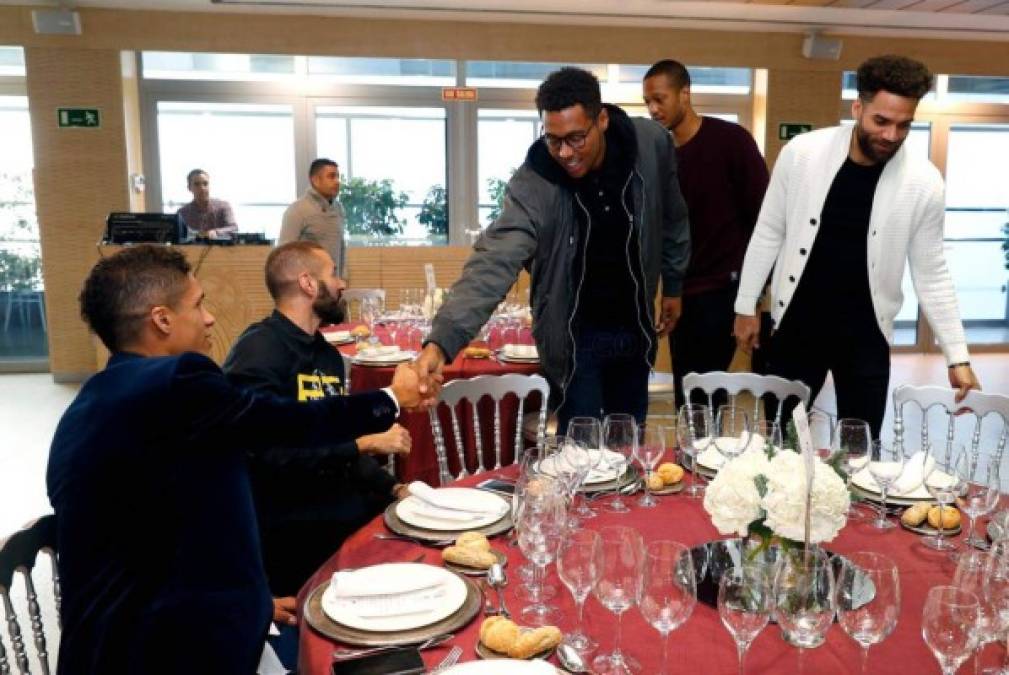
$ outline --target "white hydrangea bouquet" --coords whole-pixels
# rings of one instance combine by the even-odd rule
[[[806,471],[802,455],[790,449],[778,449],[769,444],[762,448],[752,448],[723,465],[706,489],[703,504],[713,523],[722,535],[734,534],[759,538],[761,545],[753,552],[754,556],[776,541],[786,548],[800,546],[805,536],[807,486]],[[814,462],[811,504],[810,544],[831,541],[844,526],[849,505],[849,495],[845,482],[832,466],[816,458]]]

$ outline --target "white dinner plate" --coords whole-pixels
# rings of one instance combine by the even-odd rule
[[[355,341],[354,336],[348,331],[332,331],[328,332],[324,332],[323,335],[326,341],[332,344],[342,345],[351,343]]]
[[[708,436],[698,440],[698,445],[702,446],[707,445],[705,449],[699,453],[697,460],[700,468],[715,472],[719,469],[726,460],[725,456],[715,445]],[[748,452],[753,449],[761,447],[765,444],[764,438],[758,434],[752,434],[747,449],[743,452]],[[738,439],[727,437],[719,437],[718,442],[727,448],[734,442],[738,443]]]
[[[359,365],[378,366],[386,366],[415,359],[416,354],[411,351],[400,351],[385,354],[363,355],[356,355],[352,358],[352,362]]]
[[[863,468],[852,476],[852,484],[872,496],[873,495],[881,497],[881,491],[877,483],[867,468]],[[934,499],[930,494],[924,485],[918,485],[915,489],[904,492],[894,489],[888,490],[888,498],[896,498],[909,501],[934,501]],[[949,476],[949,480],[953,483],[953,478]],[[930,480],[935,480],[934,473]]]
[[[609,465],[605,463],[605,457],[603,457],[591,472],[584,483],[584,485],[594,485],[609,482],[615,480],[618,476],[618,469],[611,469]],[[550,476],[556,476],[555,457],[548,457],[543,460],[537,465],[537,469],[543,473]],[[605,456],[611,457],[614,465],[619,461],[626,465],[628,461],[621,455],[613,451],[603,449],[599,450],[593,449],[590,453],[605,453]]]
[[[496,659],[491,661],[473,661],[456,665],[443,672],[442,675],[555,675],[559,671],[546,661],[536,660],[531,661],[508,659]]]
[[[386,563],[363,568],[347,573],[356,577],[355,582],[373,586],[376,590],[376,596],[382,595],[381,588],[385,585],[389,587],[408,587],[419,578],[432,581],[438,584],[437,597],[432,600],[429,610],[382,617],[360,616],[355,608],[359,600],[355,598],[337,598],[332,583],[324,592],[321,599],[321,607],[330,619],[349,628],[374,632],[389,632],[410,630],[432,624],[447,618],[461,608],[467,597],[467,584],[456,574],[437,566],[414,563]],[[388,596],[394,603],[396,596]]]
[[[497,359],[502,362],[508,363],[525,364],[534,364],[539,363],[539,357],[521,357],[509,356],[503,353],[500,349],[497,353]]]
[[[438,488],[437,492],[459,502],[460,506],[468,506],[488,511],[486,513],[460,514],[458,518],[440,518],[430,512],[433,510],[417,497],[412,495],[398,502],[396,506],[396,515],[405,523],[422,529],[442,531],[463,531],[485,527],[498,521],[510,512],[510,505],[504,498],[486,491],[473,488]]]

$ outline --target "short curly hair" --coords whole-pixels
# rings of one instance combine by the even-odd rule
[[[539,87],[536,96],[536,105],[539,113],[560,111],[580,104],[591,118],[597,117],[602,108],[602,104],[599,81],[592,73],[577,67],[566,66],[549,74]]]
[[[869,101],[881,90],[904,97],[919,100],[927,94],[933,84],[933,76],[923,63],[909,58],[897,55],[883,55],[869,59],[860,65],[857,71],[857,88],[859,96],[863,101]]]
[[[193,269],[182,253],[175,249],[162,246],[142,245],[128,248],[101,260],[94,266],[85,281],[79,297],[81,317],[109,350],[115,352],[128,347],[139,337],[144,320],[152,307],[162,305],[175,308],[188,287],[188,277]]]

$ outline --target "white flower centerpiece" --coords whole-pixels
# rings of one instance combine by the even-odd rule
[[[803,458],[794,450],[774,448],[769,442],[765,447],[749,449],[736,458],[724,464],[706,489],[703,505],[721,535],[737,534],[741,537],[760,538],[760,546],[749,554],[754,557],[776,541],[785,549],[801,546],[805,536],[807,481]],[[810,544],[831,541],[844,526],[849,505],[849,495],[845,482],[832,466],[815,459],[812,486]]]

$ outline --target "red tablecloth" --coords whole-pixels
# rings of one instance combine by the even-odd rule
[[[922,547],[919,536],[898,528],[882,533],[858,521],[850,523],[827,548],[835,552],[876,551],[889,556],[899,565],[901,588],[901,614],[895,632],[869,653],[868,673],[939,673],[937,663],[921,637],[921,615],[927,588],[951,582],[955,566],[947,556]],[[860,650],[836,623],[830,628],[824,646],[803,652],[783,642],[778,626],[771,624],[753,642],[746,659],[746,673],[810,673],[818,675],[860,672]],[[736,647],[714,608],[698,603],[690,620],[670,635],[670,672],[736,674]],[[698,500],[676,495],[660,498],[661,504],[652,510],[634,506],[630,514],[605,513],[584,523],[590,529],[617,524],[635,526],[647,541],[671,538],[692,547],[719,537]],[[303,588],[298,602],[301,607],[308,592],[338,569],[411,559],[426,551],[425,563],[440,564],[440,551],[405,542],[374,540],[373,534],[386,531],[380,516],[345,542],[340,551],[329,560]],[[641,661],[644,675],[660,673],[661,643],[657,632],[642,619],[636,608],[624,614],[623,649]],[[302,622],[299,671],[304,675],[323,675],[329,672],[334,643]],[[587,631],[608,651],[614,639],[615,618],[591,596],[586,605]],[[473,660],[482,613],[447,645],[423,653],[429,667],[439,661],[453,644],[464,647],[463,661]],[[494,547],[507,553],[510,584],[505,597],[515,615],[526,604],[516,596],[517,569],[524,561],[517,548],[507,545],[503,538],[494,539]],[[550,566],[547,580],[559,590],[553,602],[562,609],[561,629],[570,629],[576,616],[571,597]],[[1001,646],[989,645],[982,654],[981,667],[999,664],[1005,650]],[[464,486],[488,478],[487,474],[459,482]],[[960,673],[973,673],[973,661],[967,661]],[[500,472],[514,475],[514,466]]]
[[[402,481],[422,480],[433,485],[438,485],[439,476],[435,446],[428,413],[403,411],[398,421],[411,433],[412,449],[407,458],[397,458],[397,475]],[[461,352],[452,363],[445,366],[444,371],[445,382],[482,375],[499,375],[508,373],[531,374],[539,373],[539,364],[504,363],[491,359],[466,359]],[[388,386],[392,379],[394,368],[355,365],[351,365],[350,378],[351,386],[354,391],[368,391]],[[504,447],[510,449],[515,432],[517,404],[509,398],[502,405],[502,434],[506,440]],[[481,419],[489,423],[492,418],[492,408],[489,404],[480,407]],[[338,347],[345,356],[350,357],[356,353],[356,346],[351,344]],[[442,418],[443,429],[450,435],[449,417],[447,411],[443,411]],[[323,332],[351,329],[351,325],[324,327]],[[493,441],[485,434],[484,447],[488,453],[493,446]],[[524,410],[538,409],[537,405]]]

